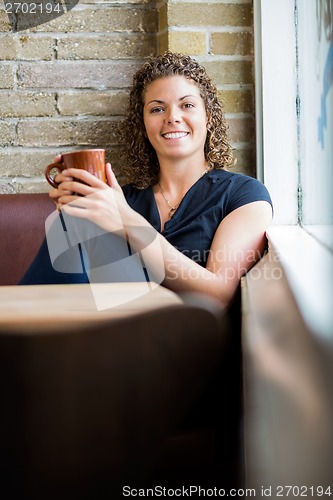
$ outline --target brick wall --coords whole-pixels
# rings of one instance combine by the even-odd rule
[[[253,66],[252,31],[252,0],[217,1],[164,1],[156,3],[149,0],[98,1],[84,0],[63,16],[28,30],[13,33],[2,2],[0,7],[0,193],[49,191],[42,174],[44,168],[58,152],[83,147],[104,147],[117,172],[121,175],[121,166],[116,162],[120,146],[116,131],[116,125],[124,110],[132,74],[147,56],[169,49],[190,54],[204,64],[220,90],[230,128],[230,135],[238,161],[235,170],[255,175],[254,152]]]

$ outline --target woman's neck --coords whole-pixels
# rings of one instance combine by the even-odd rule
[[[160,168],[159,183],[165,190],[175,192],[181,192],[190,188],[206,171],[208,167],[207,163],[204,159],[199,162],[193,163],[185,162],[160,162]]]

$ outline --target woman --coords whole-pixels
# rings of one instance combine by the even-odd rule
[[[146,62],[134,77],[127,116],[122,127],[127,146],[124,171],[130,182],[121,189],[110,164],[106,165],[108,184],[104,183],[85,171],[78,169],[68,169],[57,175],[58,188],[51,191],[50,196],[67,216],[90,221],[107,233],[119,233],[120,227],[124,228],[123,238],[138,252],[147,247],[147,233],[151,244],[145,256],[153,275],[163,269],[163,284],[177,292],[201,292],[216,298],[225,306],[230,304],[241,277],[260,257],[266,246],[265,231],[272,219],[271,201],[267,190],[259,181],[247,176],[226,171],[225,167],[231,164],[232,156],[226,133],[227,128],[215,87],[202,66],[188,56],[168,53]],[[23,282],[34,282],[34,275],[41,266],[43,249]]]

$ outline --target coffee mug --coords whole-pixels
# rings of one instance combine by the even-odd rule
[[[91,173],[104,182],[106,182],[105,161],[105,149],[89,149],[64,153],[61,155],[61,161],[57,163],[52,163],[47,166],[44,173],[47,181],[53,187],[57,188],[58,186],[54,179],[55,175],[62,172],[62,170],[69,168],[76,168],[85,170]]]

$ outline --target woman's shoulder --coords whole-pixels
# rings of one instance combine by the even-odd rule
[[[220,187],[222,197],[227,199],[229,207],[229,209],[233,210],[245,204],[257,201],[266,201],[272,205],[271,197],[266,187],[262,182],[255,178],[246,174],[228,171],[223,169],[220,170],[214,169],[209,174],[210,181],[215,184],[217,188]]]
[[[253,188],[258,187],[263,185],[259,180],[252,176],[248,175],[244,173],[234,172],[228,170],[222,169],[214,169],[208,172],[210,178],[222,183],[227,181],[236,187],[239,187],[243,185],[248,184]]]

